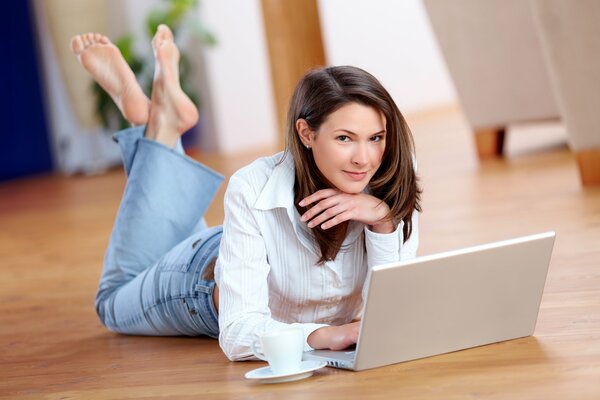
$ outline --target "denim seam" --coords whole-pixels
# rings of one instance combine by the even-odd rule
[[[205,264],[207,260],[214,252],[216,248],[220,245],[220,241],[215,239],[218,235],[222,234],[222,230],[217,230],[217,231],[203,241],[203,242],[196,250],[191,257],[188,264],[190,268]],[[207,251],[203,252],[202,256],[197,262],[196,258],[204,246],[208,246]],[[200,275],[205,271],[201,270]],[[196,241],[194,244],[198,242]]]
[[[204,305],[208,307],[209,312],[205,314],[201,314],[200,317],[203,321],[205,326],[212,331],[214,328],[215,337],[218,337],[219,331],[218,319],[216,317],[216,311],[214,305],[212,301],[212,289],[211,291],[211,295],[205,297],[201,300],[205,303]],[[214,281],[212,286],[214,287]]]
[[[160,268],[160,272],[180,272],[185,273],[189,268],[190,264],[188,263],[182,263],[173,265],[173,264],[162,263],[157,265],[158,268]],[[166,267],[163,270],[162,267]]]
[[[212,300],[212,294],[214,290],[215,282],[213,281],[210,287],[210,292],[209,296],[206,297],[206,301],[208,302],[208,307],[210,310],[210,317],[214,324],[217,328],[217,333],[219,329],[218,326],[218,313],[215,306],[214,302]]]

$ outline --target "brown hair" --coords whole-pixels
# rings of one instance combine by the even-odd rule
[[[386,144],[381,165],[369,183],[370,194],[385,202],[390,208],[389,218],[395,223],[404,222],[403,232],[405,241],[412,235],[412,224],[411,217],[414,210],[421,211],[420,198],[421,191],[413,164],[415,149],[411,132],[404,118],[390,95],[376,78],[360,68],[349,66],[336,66],[311,70],[300,80],[291,99],[287,119],[286,148],[283,157],[290,153],[293,157],[295,168],[294,201],[299,213],[304,213],[307,209],[297,205],[299,201],[317,191],[332,186],[320,172],[314,160],[311,150],[305,148],[299,137],[296,127],[296,121],[301,118],[305,120],[312,131],[316,132],[329,115],[345,105],[353,102],[372,107],[381,112],[386,118]],[[320,264],[335,258],[340,249],[347,232],[348,223],[342,223],[325,231],[318,227],[313,228],[313,237],[321,252]]]

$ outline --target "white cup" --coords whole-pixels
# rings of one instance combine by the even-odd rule
[[[304,346],[304,336],[303,331],[299,328],[291,327],[263,334],[260,338],[253,342],[251,347],[254,355],[258,358],[268,362],[273,373],[276,374],[284,374],[293,373],[300,370]],[[260,351],[256,348],[260,342]]]

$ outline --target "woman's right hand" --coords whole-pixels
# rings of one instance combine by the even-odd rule
[[[329,326],[320,328],[312,332],[307,339],[308,344],[314,349],[343,350],[356,343],[358,339],[360,325],[360,321],[338,326]]]

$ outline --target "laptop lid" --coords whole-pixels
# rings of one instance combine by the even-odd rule
[[[369,275],[366,301],[353,369],[362,370],[531,335],[534,331],[554,241],[555,232],[539,234],[427,256],[392,264],[373,267]]]

